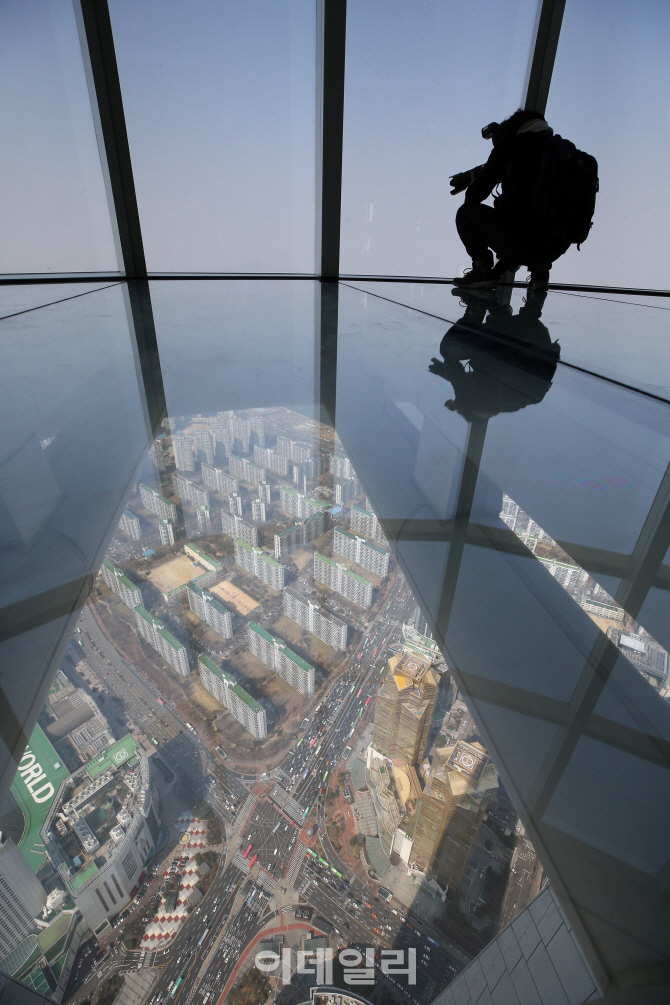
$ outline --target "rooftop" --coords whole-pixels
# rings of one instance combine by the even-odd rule
[[[131,759],[136,752],[137,748],[137,744],[132,736],[127,735],[105,751],[102,755],[85,765],[85,769],[91,779],[95,779],[101,774],[109,768],[117,768]]]

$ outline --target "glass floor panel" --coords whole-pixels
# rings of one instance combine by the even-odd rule
[[[526,909],[549,882],[558,902],[532,926],[548,947],[559,930],[577,946],[583,996],[664,978],[668,963],[670,575],[670,405],[661,348],[667,309],[662,303],[550,295],[502,304],[471,295],[462,304],[443,286],[267,280],[166,281],[115,285],[66,300],[51,286],[7,294],[7,304],[30,311],[2,319],[2,732],[0,828],[19,856],[22,889],[42,921],[20,935],[0,970],[38,988],[42,967],[64,1001],[85,1002],[96,980],[95,960],[161,968],[151,994],[218,1004],[247,970],[282,1002],[302,1002],[315,982],[347,987],[346,963],[392,1001],[429,1005],[510,922],[524,954],[535,951]],[[96,939],[74,946],[75,907]],[[313,973],[295,954],[323,950]],[[401,949],[405,963],[394,976],[389,951]]]

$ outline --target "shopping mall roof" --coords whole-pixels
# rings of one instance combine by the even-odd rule
[[[137,750],[137,744],[132,736],[127,735],[105,751],[101,756],[85,765],[86,770],[92,780],[94,779],[109,768],[114,768],[118,767],[131,759]]]

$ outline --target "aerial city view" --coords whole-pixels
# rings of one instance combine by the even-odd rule
[[[390,551],[374,509],[332,428],[280,407],[167,418],[142,467],[27,748],[0,819],[0,878],[14,893],[11,915],[0,920],[0,968],[57,1001],[96,1005],[131,1002],[260,1005],[269,999],[303,1002],[315,984],[351,986],[373,1002],[427,1005],[544,888],[544,873],[422,613]],[[669,656],[506,495],[501,517],[661,693],[665,693]]]

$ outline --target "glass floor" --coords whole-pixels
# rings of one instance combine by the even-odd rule
[[[2,831],[20,852],[23,885],[44,913],[0,969],[37,988],[45,971],[50,992],[79,1005],[120,957],[131,967],[161,967],[151,1001],[219,1002],[237,982],[255,980],[285,1003],[305,1001],[314,982],[341,984],[348,965],[366,999],[429,1005],[511,923],[525,960],[529,909],[549,883],[556,899],[536,927],[561,982],[561,963],[577,945],[580,989],[564,1001],[668,979],[670,857],[670,562],[670,306],[664,298],[564,293],[459,294],[446,284],[233,279],[2,286],[0,509],[2,532]],[[317,967],[295,955],[319,950]],[[547,976],[527,965],[538,988]],[[18,769],[11,755],[28,741]]]

